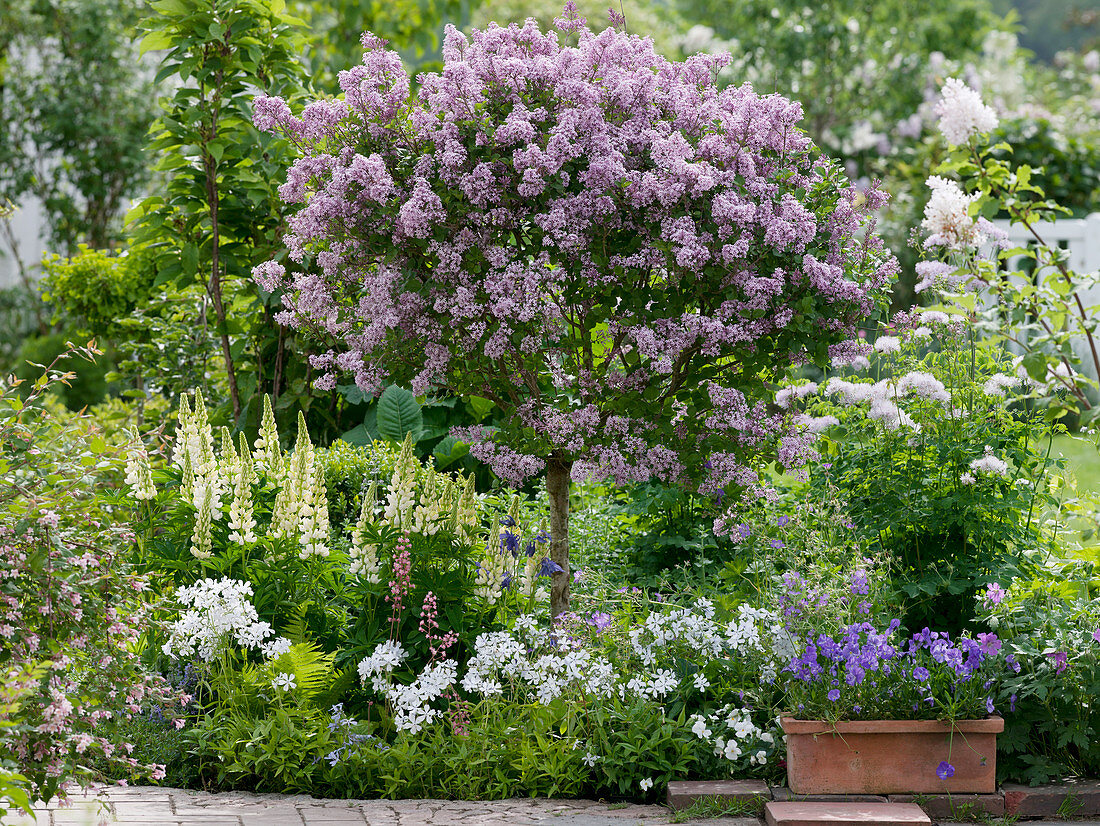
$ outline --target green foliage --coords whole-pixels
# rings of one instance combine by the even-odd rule
[[[76,256],[64,259],[54,254],[43,261],[42,300],[55,306],[55,323],[62,313],[83,325],[91,336],[100,337],[117,334],[119,322],[129,316],[139,304],[146,302],[152,289],[155,275],[147,248],[134,248],[119,254],[92,249],[82,243]]]
[[[998,738],[998,777],[1019,782],[1042,783],[1072,775],[1090,777],[1100,774],[1100,711],[1095,706],[1095,698],[1100,695],[1100,557],[1094,553],[1091,560],[1051,559],[1035,579],[1016,580],[1001,603],[986,599],[978,605],[978,616],[1004,639],[1006,652],[1014,657],[1021,668],[1002,684],[998,705],[1006,718],[1005,732]]]
[[[77,410],[101,402],[108,392],[107,377],[107,368],[98,361],[82,360],[73,365],[72,375],[63,382],[55,382],[50,389],[70,410]],[[19,353],[18,361],[13,373],[17,379],[28,382],[41,375],[45,365],[51,364],[55,359],[71,350],[72,346],[64,332],[58,332],[26,339]]]
[[[259,292],[249,277],[253,266],[273,256],[285,231],[282,205],[275,182],[283,178],[290,161],[286,143],[258,132],[252,125],[248,102],[259,91],[295,100],[304,93],[302,66],[296,58],[303,48],[301,21],[284,14],[282,0],[215,0],[159,0],[146,23],[142,51],[166,50],[157,80],[177,79],[173,95],[162,103],[162,115],[153,127],[150,148],[159,158],[155,169],[166,178],[166,186],[140,203],[130,215],[137,227],[136,237],[155,257],[159,284],[173,282],[180,290],[200,285],[203,301],[192,309],[190,323],[213,329],[221,348],[220,364],[233,420],[242,422],[242,415],[257,420],[260,412],[254,404],[266,389],[276,398],[278,409],[310,407],[312,399],[303,365],[292,365],[297,343],[274,325],[271,298]]]
[[[479,0],[398,0],[389,2],[353,0],[319,0],[315,3],[298,0],[291,4],[298,15],[309,20],[309,27],[313,35],[308,56],[311,77],[317,78],[321,87],[334,87],[339,72],[356,66],[362,59],[361,35],[368,30],[389,42],[401,55],[403,62],[414,76],[420,72],[438,70],[441,66],[439,34],[447,21],[463,29],[469,28],[471,9],[477,8]]]
[[[134,0],[10,0],[0,15],[0,150],[0,197],[18,203],[25,195],[33,195],[44,205],[50,239],[56,248],[73,255],[80,240],[101,249],[117,238],[121,229],[119,219],[130,198],[138,194],[149,177],[143,143],[153,116],[152,89],[132,46],[132,31],[144,5]]]
[[[986,0],[937,0],[916,5],[906,0],[862,0],[856,3],[833,0],[809,5],[799,0],[680,0],[679,7],[684,19],[706,24],[723,43],[698,44],[704,48],[734,53],[734,66],[724,74],[728,82],[738,85],[750,80],[758,91],[774,90],[803,104],[807,131],[829,152],[851,158],[875,146],[874,138],[868,147],[864,135],[878,133],[883,141],[899,122],[909,118],[923,101],[923,82],[930,55],[936,51],[963,62],[978,55],[984,35],[997,22]]]

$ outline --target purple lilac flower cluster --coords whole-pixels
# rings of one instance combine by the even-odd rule
[[[422,75],[415,96],[399,56],[371,33],[363,36],[364,63],[339,75],[343,98],[311,102],[298,117],[281,98],[258,97],[253,107],[256,127],[284,134],[301,152],[279,192],[287,203],[302,203],[286,236],[290,260],[308,269],[295,275],[273,260],[253,273],[264,290],[284,290],[281,323],[316,331],[338,346],[312,359],[322,387],[333,387],[342,373],[370,392],[392,379],[424,394],[441,385],[491,399],[512,414],[500,429],[470,428],[456,433],[498,476],[514,484],[541,471],[549,454],[571,457],[575,474],[594,473],[620,482],[700,479],[704,494],[759,483],[745,458],[763,445],[778,443],[788,464],[804,462],[810,442],[764,404],[761,364],[806,359],[851,334],[896,271],[896,262],[868,230],[869,214],[886,196],[855,191],[798,127],[802,109],[779,95],[759,95],[748,86],[719,89],[714,77],[724,58],[704,54],[673,64],[655,52],[651,40],[617,31],[591,32],[572,15],[562,21],[578,45],[564,45],[558,32],[541,32],[534,21],[465,34],[447,27],[441,73]],[[700,453],[713,459],[706,471],[695,466]]]
[[[848,625],[835,636],[823,633],[808,635],[783,671],[791,676],[786,683],[791,712],[796,716],[816,719],[979,718],[996,712],[994,684],[1006,667],[1015,665],[1001,655],[1002,643],[994,633],[979,633],[976,638],[961,636],[952,642],[948,634],[926,628],[905,640],[896,636],[901,621],[894,618],[882,632],[867,622]]]

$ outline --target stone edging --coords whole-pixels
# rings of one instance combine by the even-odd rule
[[[797,796],[784,786],[771,787],[759,780],[727,780],[723,781],[673,781],[669,783],[667,802],[672,809],[681,810],[704,798],[719,798],[740,803],[747,812],[760,810],[769,801],[842,802],[873,802],[918,803],[932,819],[1008,816],[1023,819],[1062,817],[1067,819],[1100,817],[1100,780],[1071,781],[1032,787],[1018,784],[1004,784],[996,793],[988,795],[821,795]]]

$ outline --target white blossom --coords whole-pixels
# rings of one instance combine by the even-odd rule
[[[935,113],[939,118],[938,127],[950,145],[966,144],[974,134],[989,132],[996,128],[999,122],[996,112],[989,106],[983,103],[979,94],[957,78],[947,78],[941,91],[942,96],[935,106]]]

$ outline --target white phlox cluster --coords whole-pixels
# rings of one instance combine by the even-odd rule
[[[439,699],[457,682],[457,662],[450,658],[430,663],[409,686],[392,682],[392,672],[408,656],[399,642],[387,641],[378,646],[373,654],[360,662],[358,672],[364,684],[369,680],[373,689],[388,700],[393,710],[395,728],[415,734],[440,716],[442,711],[432,706],[433,702]]]
[[[588,649],[583,641],[560,633],[556,638],[530,615],[520,615],[513,630],[480,633],[460,684],[465,691],[485,697],[505,696],[514,700],[547,704],[562,696],[600,700],[637,698],[658,703],[682,686],[673,662],[687,656],[701,669],[688,681],[697,692],[710,686],[701,670],[718,661],[718,669],[734,661],[737,652],[763,651],[762,632],[774,638],[780,626],[773,613],[742,604],[736,617],[724,625],[713,621],[714,605],[701,599],[695,609],[675,608],[651,615],[631,638],[631,647],[643,664],[640,669],[629,665],[617,668],[608,658]],[[358,665],[361,681],[390,702],[401,728],[415,732],[441,714],[430,704],[457,681],[457,664],[450,659],[431,664],[409,687],[392,683],[392,673],[407,655],[398,642],[386,642]],[[734,741],[744,741],[749,735],[742,732],[733,736]]]
[[[707,716],[696,714],[689,718],[692,733],[697,737],[712,744],[714,755],[733,762],[748,754],[750,765],[763,765],[767,762],[770,748],[774,745],[775,738],[773,734],[755,725],[751,718],[751,712],[747,709],[731,706],[726,706]]]
[[[196,656],[205,661],[211,661],[233,643],[245,648],[259,649],[269,658],[276,657],[289,650],[290,642],[286,638],[276,637],[269,623],[261,621],[250,600],[253,593],[251,583],[225,578],[219,580],[205,579],[191,586],[177,589],[176,596],[181,605],[190,606],[170,627],[169,639],[162,648],[165,654],[183,659]]]

